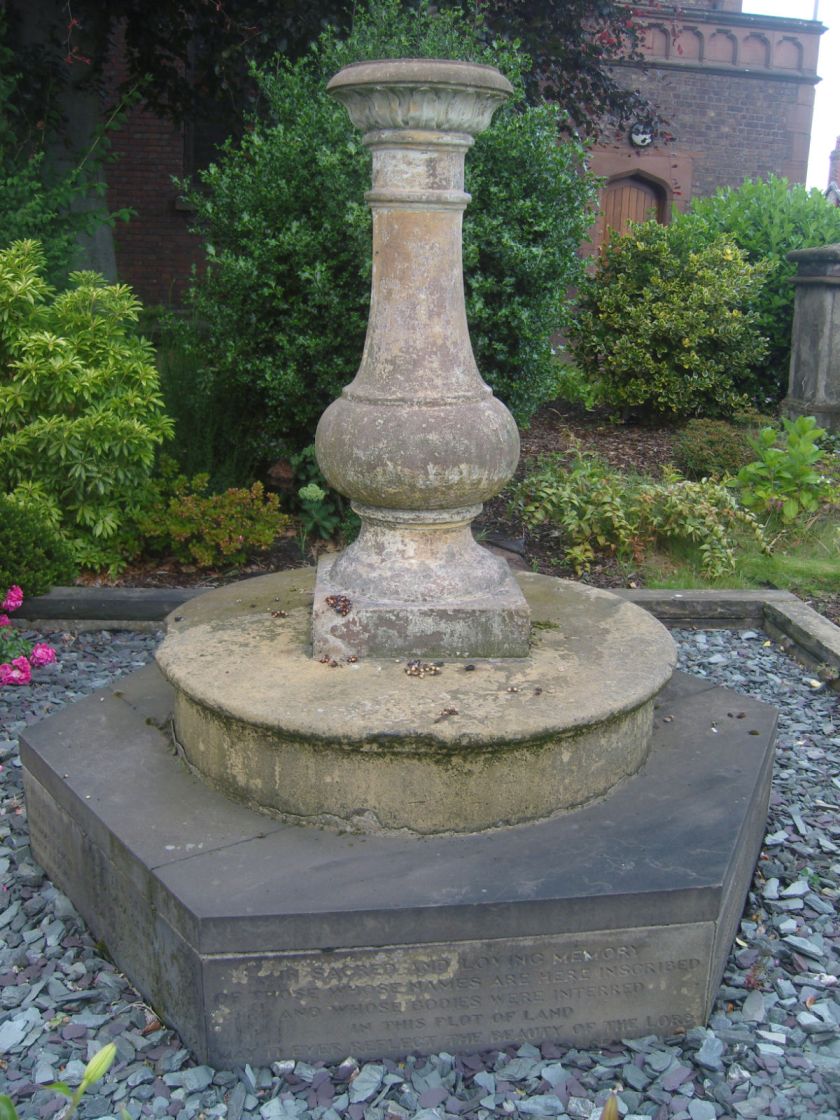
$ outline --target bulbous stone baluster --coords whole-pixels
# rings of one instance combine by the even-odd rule
[[[470,343],[465,313],[462,268],[462,216],[470,196],[463,191],[465,153],[512,90],[504,76],[489,66],[435,60],[397,60],[350,65],[332,78],[327,90],[345,105],[373,154],[373,185],[366,198],[373,211],[373,267],[370,317],[358,375],[321,417],[316,438],[317,459],[328,483],[350,498],[363,523],[358,539],[339,556],[321,559],[315,593],[313,639],[314,656],[527,656],[530,623],[527,605],[506,564],[476,543],[469,528],[483,501],[499,492],[515,470],[520,448],[514,420],[480,377]]]

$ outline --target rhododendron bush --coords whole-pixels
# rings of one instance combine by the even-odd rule
[[[108,285],[94,272],[73,273],[70,288],[56,296],[43,278],[44,256],[35,241],[18,241],[0,253],[0,491],[37,510],[68,539],[75,563],[95,568],[120,565],[118,536],[129,515],[134,494],[152,471],[156,447],[173,432],[164,410],[151,345],[134,332],[141,305],[125,285]]]

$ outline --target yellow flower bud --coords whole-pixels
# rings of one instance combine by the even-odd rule
[[[112,1042],[104,1046],[90,1059],[85,1068],[82,1080],[82,1086],[86,1087],[99,1081],[109,1070],[116,1056],[116,1045]]]

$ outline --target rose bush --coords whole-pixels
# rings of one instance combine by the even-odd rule
[[[24,600],[22,588],[14,583],[8,588],[0,606],[4,613],[0,614],[0,685],[12,685],[19,686],[27,684],[31,681],[33,668],[39,668],[56,661],[56,653],[53,647],[44,642],[31,642],[19,634],[12,626],[7,613],[19,609]]]

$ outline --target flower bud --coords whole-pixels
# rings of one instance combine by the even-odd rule
[[[99,1081],[108,1071],[116,1056],[116,1046],[113,1042],[107,1044],[94,1055],[86,1065],[82,1080],[82,1086],[86,1087]]]

